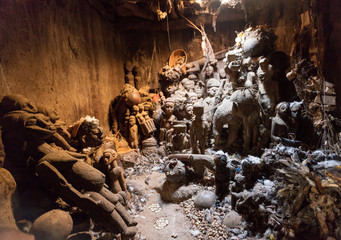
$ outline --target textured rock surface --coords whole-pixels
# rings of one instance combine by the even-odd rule
[[[226,227],[230,228],[234,228],[238,227],[242,224],[241,217],[237,212],[233,211],[230,211],[224,218],[223,223]]]
[[[216,196],[214,192],[208,191],[201,191],[197,196],[194,201],[194,205],[199,209],[208,208],[212,207],[216,200]]]
[[[16,183],[12,175],[6,169],[2,168],[0,168],[0,220],[0,227],[13,229],[17,229],[16,223],[13,215],[11,198],[16,188]]]
[[[73,226],[73,222],[71,217],[66,211],[58,210],[53,210],[46,213],[41,216],[34,221],[33,226],[31,231],[35,236],[35,240],[47,240],[45,239],[54,240],[64,240],[71,233]]]

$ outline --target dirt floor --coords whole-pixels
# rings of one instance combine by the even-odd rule
[[[143,210],[135,214],[135,219],[138,223],[138,239],[158,239],[162,240],[173,239],[188,239],[186,240],[196,239],[190,232],[191,224],[190,220],[184,215],[183,209],[177,204],[171,203],[167,203],[161,200],[160,195],[152,188],[156,187],[165,175],[163,173],[153,172],[142,176],[134,176],[132,180],[128,180],[128,184],[132,189],[133,192],[138,193],[139,200],[143,202]]]

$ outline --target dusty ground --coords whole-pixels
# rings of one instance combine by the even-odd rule
[[[196,239],[190,232],[191,223],[188,218],[184,215],[183,210],[178,204],[168,203],[163,202],[160,198],[160,195],[153,188],[157,186],[159,181],[164,177],[163,173],[154,172],[137,177],[133,175],[132,180],[128,180],[128,185],[134,188],[133,191],[138,192],[139,200],[143,202],[143,211],[134,213],[135,218],[138,223],[138,232],[137,236],[142,240],[143,239],[151,240],[156,239],[165,240],[170,239],[188,239],[186,240]],[[169,222],[163,229],[155,229],[156,222],[161,218]],[[155,207],[156,211],[152,211],[152,206],[157,206],[158,203],[159,208]]]

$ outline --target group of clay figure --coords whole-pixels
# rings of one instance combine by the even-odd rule
[[[160,133],[159,137],[160,145],[165,144],[170,146],[171,152],[182,152],[191,147],[192,153],[205,154],[205,149],[212,147],[217,150],[222,149],[228,151],[237,151],[256,154],[271,141],[280,142],[282,138],[294,140],[298,125],[299,112],[303,106],[302,102],[280,102],[278,82],[273,75],[273,68],[268,59],[264,56],[244,58],[241,52],[229,51],[227,55],[227,61],[226,65],[218,69],[215,62],[207,64],[205,69],[201,72],[192,72],[188,69],[182,80],[178,79],[171,79],[167,81],[161,81],[161,88],[166,98],[163,103],[161,116],[159,121]],[[242,145],[242,149],[237,147]]]
[[[143,146],[143,141],[151,137],[155,137],[160,146],[165,149],[165,153],[184,153],[205,154],[206,148],[222,149],[226,151],[237,151],[246,154],[259,154],[262,148],[267,147],[271,142],[278,143],[296,144],[300,142],[296,134],[298,127],[302,122],[302,115],[303,103],[295,101],[291,102],[281,102],[280,95],[276,69],[271,65],[269,59],[261,54],[248,56],[241,48],[236,47],[227,52],[224,65],[216,60],[207,62],[201,66],[194,62],[186,65],[186,72],[179,69],[172,70],[178,74],[163,74],[160,78],[160,92],[149,93],[143,87],[139,90],[130,84],[125,85],[120,96],[112,103],[111,108],[112,129],[114,133],[121,133],[129,142],[131,148],[138,150]]]
[[[68,205],[77,207],[88,214],[96,223],[113,233],[120,233],[125,237],[133,237],[137,230],[136,223],[128,213],[125,206],[130,197],[126,187],[123,171],[118,165],[116,160],[117,156],[116,145],[110,138],[106,139],[98,120],[87,116],[68,128],[65,125],[54,111],[43,107],[36,106],[28,99],[21,95],[7,95],[0,101],[1,117],[2,139],[6,154],[4,167],[10,171],[17,182],[17,186],[22,189],[29,188],[31,182],[38,181],[39,185],[43,185],[57,197],[61,197]],[[93,150],[92,154],[83,154],[82,149],[91,147]],[[34,178],[27,182],[28,175]]]

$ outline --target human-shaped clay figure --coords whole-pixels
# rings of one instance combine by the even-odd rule
[[[188,142],[189,144],[187,133],[187,128],[185,124],[177,124],[173,126],[174,132],[173,130],[172,145],[172,153],[176,153],[177,152],[182,153],[184,149],[187,149],[188,147]]]
[[[197,95],[198,99],[200,99],[204,98],[205,94],[205,85],[203,81],[197,81],[197,82],[194,88],[194,91]]]
[[[290,108],[290,104],[287,102],[280,102],[276,107],[276,113],[275,117],[271,118],[272,122],[271,123],[271,138],[272,142],[277,143],[282,142],[283,137],[284,138],[288,139],[292,139],[296,138],[294,133],[290,133],[290,126],[295,122],[292,118]]]
[[[269,127],[270,123],[268,120],[269,118],[273,113],[275,107],[279,100],[279,95],[278,82],[273,80],[273,71],[271,63],[270,65],[268,59],[263,57],[259,61],[259,66],[257,70],[259,100],[262,107],[265,115],[264,117],[264,121],[265,127]]]
[[[98,169],[102,171],[108,178],[106,182],[108,183],[109,189],[111,192],[121,194],[124,199],[129,200],[131,196],[127,190],[126,182],[123,169],[118,165],[117,160],[117,153],[116,148],[114,143],[110,142],[105,142],[100,148],[96,157],[96,162]]]
[[[129,132],[130,130],[129,137],[129,143],[130,147],[134,149],[138,149],[139,138],[138,131],[138,127],[136,123],[136,117],[134,116],[130,116],[129,119]]]
[[[205,154],[205,145],[207,137],[208,124],[204,118],[204,107],[201,103],[197,103],[193,105],[193,110],[194,116],[195,116],[190,129],[190,135],[191,139],[192,153],[195,154]]]
[[[185,91],[190,92],[194,92],[195,83],[194,81],[187,78],[184,78],[181,82],[182,86],[184,87]]]
[[[194,117],[193,110],[193,104],[189,103],[187,105],[186,103],[185,110],[185,118],[184,120],[187,127],[187,131],[189,134],[191,124]]]
[[[229,191],[230,179],[230,170],[227,164],[228,164],[228,159],[226,155],[221,151],[217,152],[214,156],[214,160],[216,167],[215,172],[215,176],[216,194],[219,200],[221,201],[225,198]]]
[[[197,94],[193,92],[190,92],[185,95],[186,97],[186,104],[196,104],[194,103],[198,102],[198,98]]]
[[[135,85],[134,80],[134,76],[132,72],[133,70],[133,65],[131,61],[127,61],[124,63],[125,77],[125,83],[129,84],[133,86]]]
[[[133,237],[137,231],[136,227],[132,227],[137,224],[129,215],[123,206],[118,202],[119,198],[104,186],[105,180],[105,176],[99,171],[78,158],[75,157],[82,157],[74,153],[54,148],[44,141],[54,134],[56,130],[51,122],[39,113],[26,111],[24,102],[17,104],[19,100],[10,95],[4,97],[0,104],[2,111],[2,135],[17,136],[14,140],[21,139],[21,143],[15,142],[16,146],[23,144],[25,145],[26,153],[30,157],[28,163],[26,158],[22,159],[32,170],[38,177],[41,183],[50,189],[68,203],[78,207],[90,215],[94,220],[104,226],[106,229],[115,233],[121,233],[126,237]],[[92,144],[98,140],[102,133],[91,135],[97,138],[89,142]],[[4,142],[6,151],[11,151],[11,149],[6,149],[6,145],[12,145],[12,142]],[[86,137],[79,138],[85,140],[91,140]],[[22,106],[16,109],[16,105]],[[8,105],[9,102],[16,103]],[[20,146],[22,150],[24,146]]]
[[[136,89],[140,89],[143,85],[142,76],[143,72],[142,74],[142,69],[138,66],[134,66],[133,70],[134,80],[135,85],[134,83],[134,85]]]
[[[204,105],[206,120],[210,122],[211,122],[214,113],[215,101],[215,96],[220,86],[220,81],[214,78],[211,78],[207,83],[207,90],[208,96],[205,98],[203,103]]]
[[[142,132],[145,136],[149,135],[156,130],[155,125],[153,119],[150,118],[148,112],[144,111],[144,106],[141,104],[140,104],[137,106],[139,110],[137,114],[136,113],[136,118],[138,123],[141,128]]]
[[[139,124],[140,125],[144,123],[145,123],[146,119],[144,117],[144,113],[143,115],[144,108],[142,104],[140,104],[137,106],[139,110],[138,111],[136,115],[136,118]]]
[[[172,135],[173,131],[173,122],[176,121],[176,118],[173,113],[174,111],[174,106],[175,104],[173,99],[171,98],[167,98],[163,107],[163,113],[160,120],[160,137],[159,135],[160,144],[162,145],[166,142],[167,144],[171,144]]]

